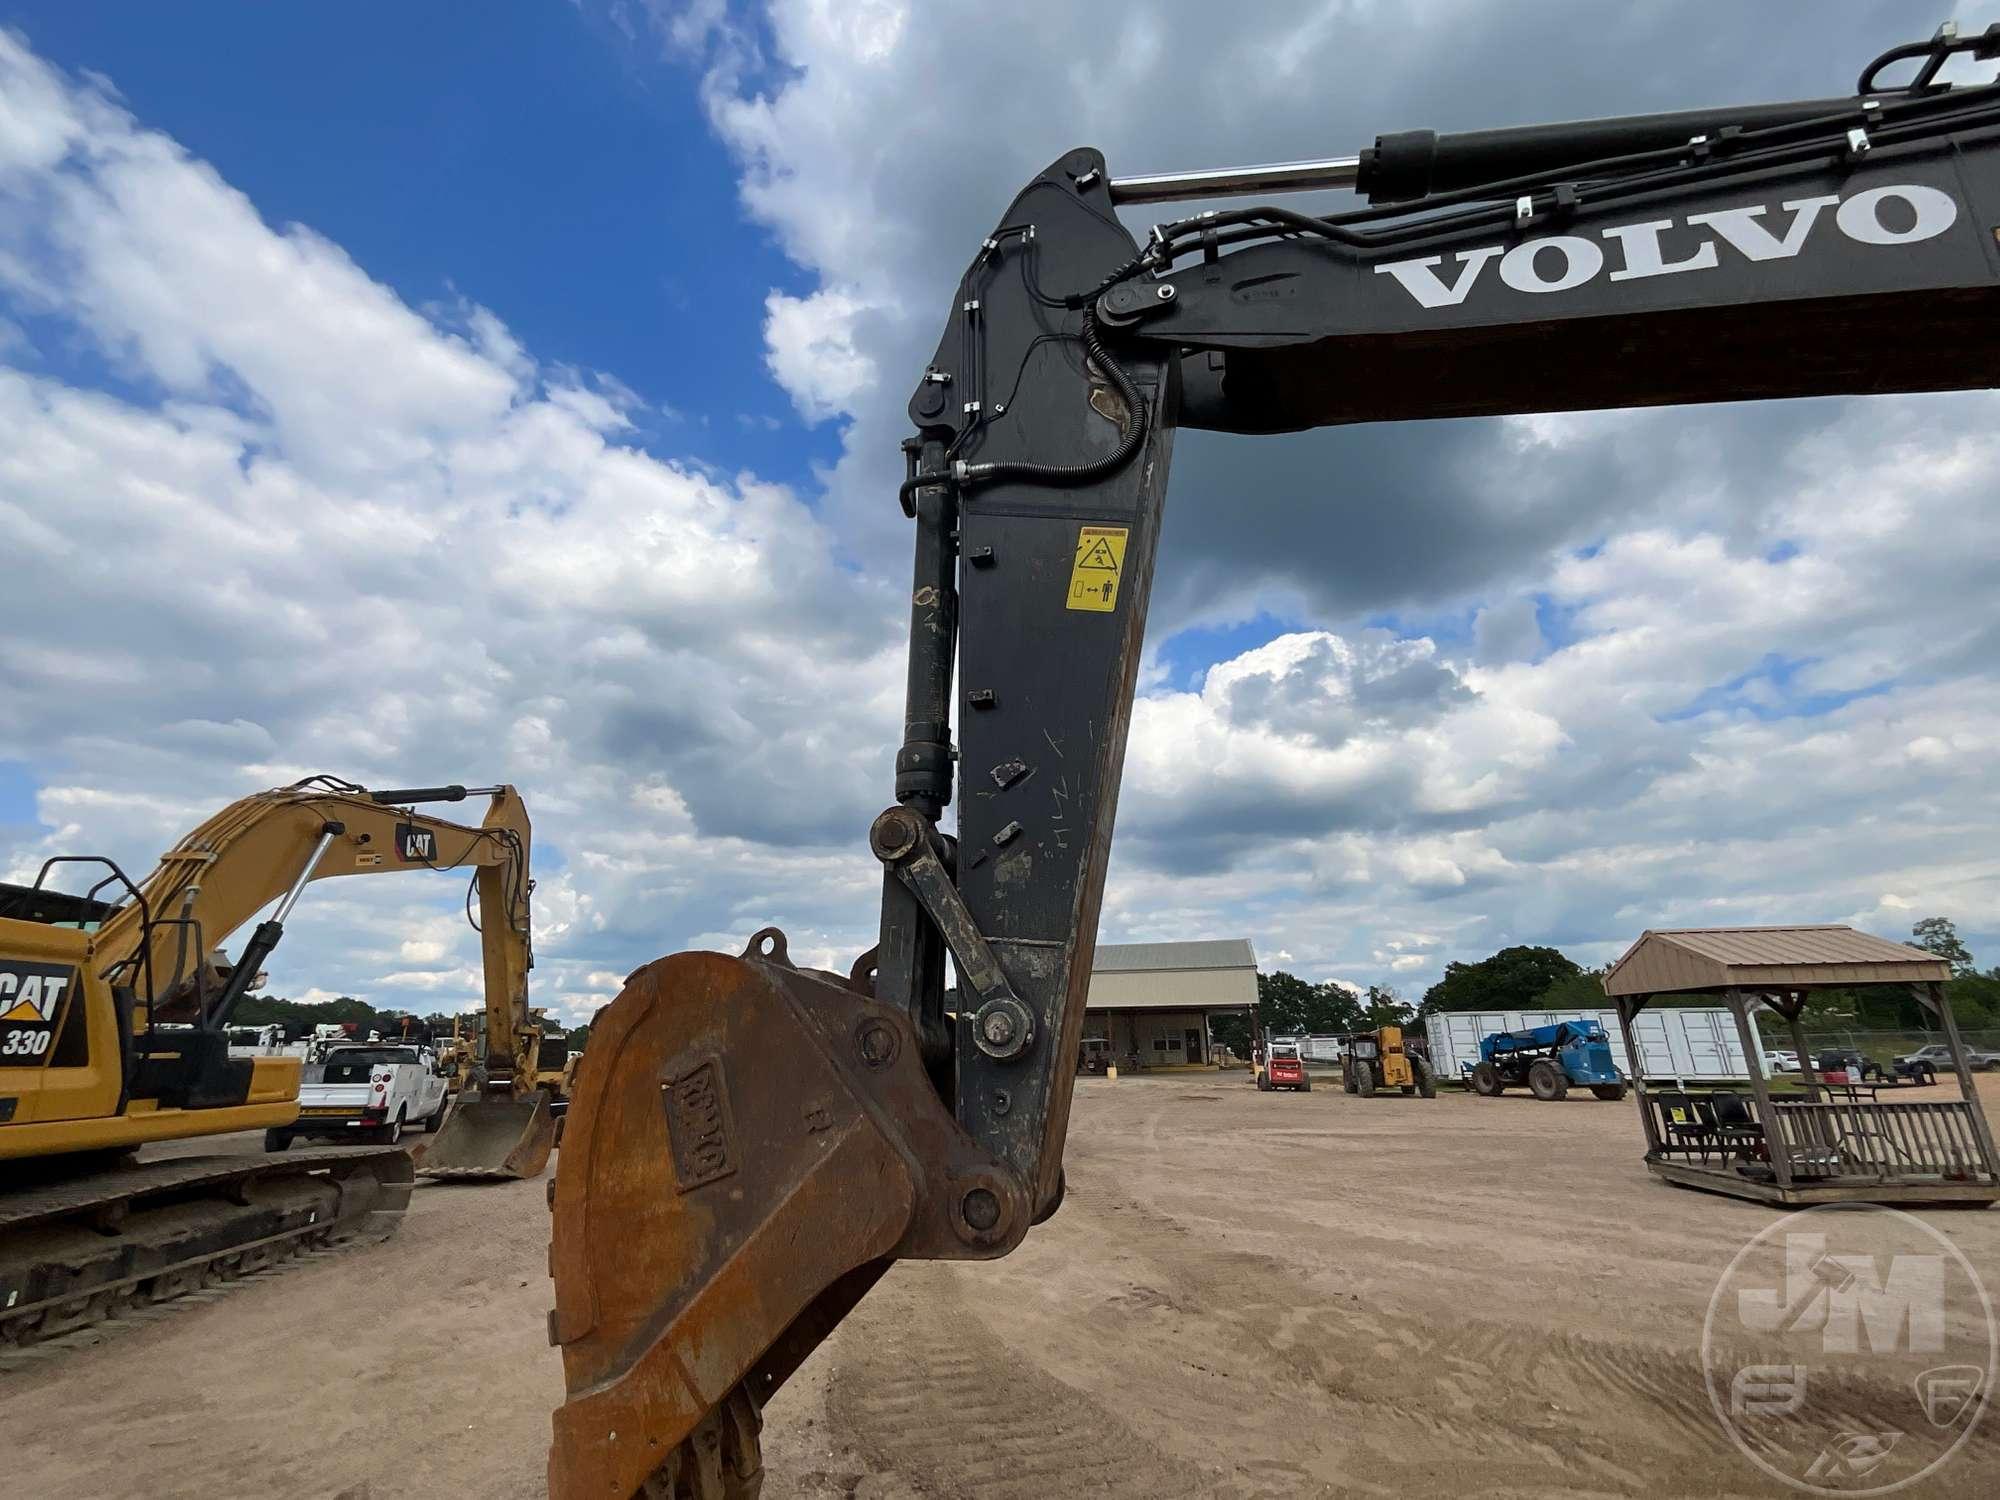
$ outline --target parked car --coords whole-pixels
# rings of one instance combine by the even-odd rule
[[[329,1048],[321,1063],[309,1066],[300,1089],[300,1115],[292,1125],[266,1131],[265,1150],[285,1151],[299,1135],[359,1136],[385,1145],[398,1142],[405,1127],[421,1124],[430,1132],[442,1127],[448,1107],[447,1081],[439,1069],[435,1053],[428,1046],[389,1044],[353,1044]]]
[[[1934,1072],[1954,1070],[1949,1046],[1942,1043],[1932,1043],[1918,1048],[1910,1053],[1898,1057],[1894,1060],[1900,1073],[1907,1065],[1916,1066],[1927,1065]],[[1966,1046],[1966,1059],[1969,1068],[1976,1071],[2000,1067],[2000,1053]]]
[[[1789,1050],[1767,1049],[1762,1054],[1763,1069],[1767,1075],[1802,1072],[1801,1062],[1797,1053]]]

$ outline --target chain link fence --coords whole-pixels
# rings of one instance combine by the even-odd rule
[[[1870,1030],[1866,1029],[1808,1029],[1804,1035],[1816,1055],[1823,1048],[1850,1048],[1886,1066],[1893,1058],[1911,1053],[1927,1045],[1949,1045],[1943,1029]],[[2000,1029],[1970,1029],[1961,1027],[1960,1035],[1969,1051],[2000,1054]],[[1789,1032],[1781,1025],[1773,1026],[1769,1017],[1760,1014],[1758,1024],[1767,1048],[1785,1048],[1790,1046]]]

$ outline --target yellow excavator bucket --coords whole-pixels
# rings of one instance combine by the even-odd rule
[[[418,1176],[443,1179],[532,1179],[543,1173],[555,1144],[556,1124],[546,1095],[538,1092],[523,1099],[462,1095],[442,1130],[428,1146],[418,1170]]]

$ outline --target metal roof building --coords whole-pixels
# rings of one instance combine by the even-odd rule
[[[1121,1068],[1204,1065],[1213,1053],[1207,1018],[1215,1012],[1245,1012],[1257,1001],[1256,959],[1248,939],[1235,939],[1098,945],[1094,958],[1085,1018],[1085,1035],[1109,1042],[1112,1061]]]
[[[1256,959],[1248,939],[1217,940],[1098,945],[1094,960],[1087,1009],[1136,1009],[1188,1004],[1209,1008],[1246,1008],[1256,1001]]]

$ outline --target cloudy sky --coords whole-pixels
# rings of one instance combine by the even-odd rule
[[[322,770],[370,783],[515,781],[537,820],[538,1000],[583,1018],[646,958],[784,925],[798,954],[841,967],[871,942],[878,877],[864,830],[888,797],[899,723],[909,532],[893,500],[906,400],[967,257],[1021,181],[1077,143],[1137,172],[1353,151],[1387,129],[1452,128],[1845,92],[1867,58],[1954,13],[1948,4],[1389,0],[979,4],[947,0],[581,0],[528,6],[156,7],[0,2],[0,599],[0,875],[19,879],[51,851],[107,852],[138,866],[230,797]],[[1109,940],[1248,935],[1267,967],[1420,993],[1447,960],[1538,941],[1599,963],[1649,925],[1846,920],[1893,937],[1942,912],[2000,962],[2000,649],[1996,399],[1984,394],[1387,426],[1269,439],[1181,437],[1101,936]],[[273,989],[451,1009],[477,993],[455,879],[325,885],[301,905]],[[1959,4],[1962,25],[2000,20],[2000,4]]]

